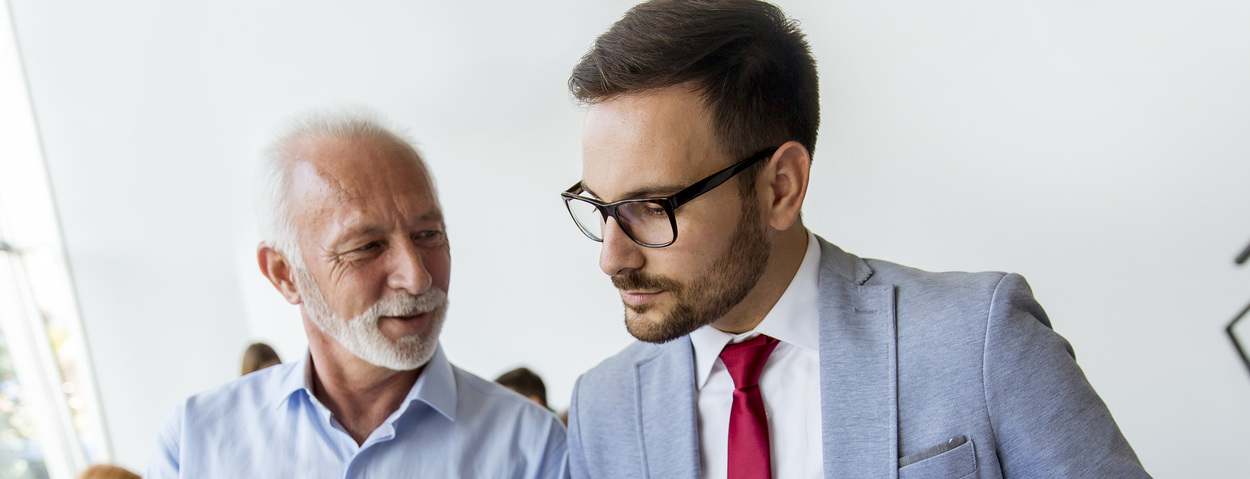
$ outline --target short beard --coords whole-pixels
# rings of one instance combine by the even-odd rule
[[[710,267],[687,284],[662,276],[644,274],[636,270],[612,278],[613,285],[622,290],[663,290],[671,294],[675,304],[671,312],[658,321],[648,322],[636,316],[631,318],[630,312],[639,315],[653,308],[649,305],[633,306],[626,304],[625,324],[629,333],[641,341],[653,343],[664,343],[684,336],[721,318],[740,302],[756,285],[763,274],[770,255],[770,246],[759,223],[760,215],[752,194],[744,197],[742,214],[729,247]]]
[[[376,366],[399,371],[415,370],[426,364],[435,353],[448,305],[446,293],[435,286],[418,296],[399,291],[400,296],[380,299],[366,311],[349,320],[343,320],[330,309],[319,286],[305,268],[295,267],[294,272],[305,310],[312,321],[320,330],[357,357]],[[392,340],[386,337],[379,328],[379,318],[386,316],[408,316],[418,313],[429,313],[430,331],[428,336],[416,334],[405,336]]]

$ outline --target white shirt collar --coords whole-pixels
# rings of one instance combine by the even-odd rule
[[[787,288],[774,306],[753,330],[734,335],[721,331],[710,325],[703,326],[689,334],[693,348],[696,372],[696,387],[701,390],[706,383],[714,365],[725,345],[749,339],[759,334],[764,334],[790,344],[818,352],[818,337],[819,331],[818,318],[819,280],[818,273],[821,254],[819,243],[809,230],[807,248],[801,264]]]

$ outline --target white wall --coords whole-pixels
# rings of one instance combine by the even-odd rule
[[[334,104],[371,104],[411,130],[439,179],[453,244],[452,311],[442,342],[454,363],[488,378],[523,363],[545,375],[554,405],[565,407],[576,376],[631,341],[621,325],[619,300],[596,265],[597,245],[581,237],[556,195],[579,178],[580,111],[564,92],[567,73],[593,39],[633,2],[544,1],[475,3],[366,1],[48,2],[13,0],[12,7],[115,450],[122,465],[142,470],[156,427],[178,399],[233,378],[244,346],[251,340],[271,341],[288,360],[304,352],[297,310],[283,302],[256,271],[250,197],[254,161],[275,125],[299,110]],[[934,270],[1009,270],[1024,273],[1149,470],[1159,477],[1232,477],[1249,471],[1250,377],[1223,334],[1223,326],[1250,298],[1250,271],[1235,269],[1230,260],[1249,238],[1250,94],[1250,5],[1236,0],[1048,2],[831,2],[791,0],[779,3],[802,22],[821,67],[824,121],[804,220],[813,230],[850,251]]]

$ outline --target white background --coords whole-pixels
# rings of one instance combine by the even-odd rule
[[[567,73],[592,41],[633,3],[625,1],[432,2],[223,0],[210,2],[13,0],[12,10],[117,461],[141,471],[158,424],[179,399],[233,378],[246,343],[264,339],[291,361],[306,347],[297,311],[274,292],[255,267],[256,232],[250,204],[255,161],[276,126],[295,113],[327,105],[362,104],[376,107],[415,136],[439,182],[453,245],[452,305],[442,342],[453,363],[487,378],[524,364],[546,377],[553,405],[564,408],[576,376],[627,344],[619,300],[596,264],[598,247],[575,230],[557,195],[579,178],[580,109],[566,94]],[[1250,298],[1250,273],[1230,261],[1250,238],[1250,3],[1232,0],[851,2],[780,1],[802,23],[820,65],[823,121],[805,214],[809,228],[854,253],[934,270],[1005,270],[1023,273],[1150,472],[1159,477],[1235,477],[1250,472],[1250,377],[1222,330]]]

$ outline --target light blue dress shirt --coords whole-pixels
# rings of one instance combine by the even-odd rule
[[[312,395],[308,359],[264,369],[183,401],[167,418],[159,432],[146,477],[150,479],[175,478],[562,478],[567,477],[566,433],[554,414],[505,388],[456,368],[445,358],[440,346],[398,409],[359,446],[325,407]]]

